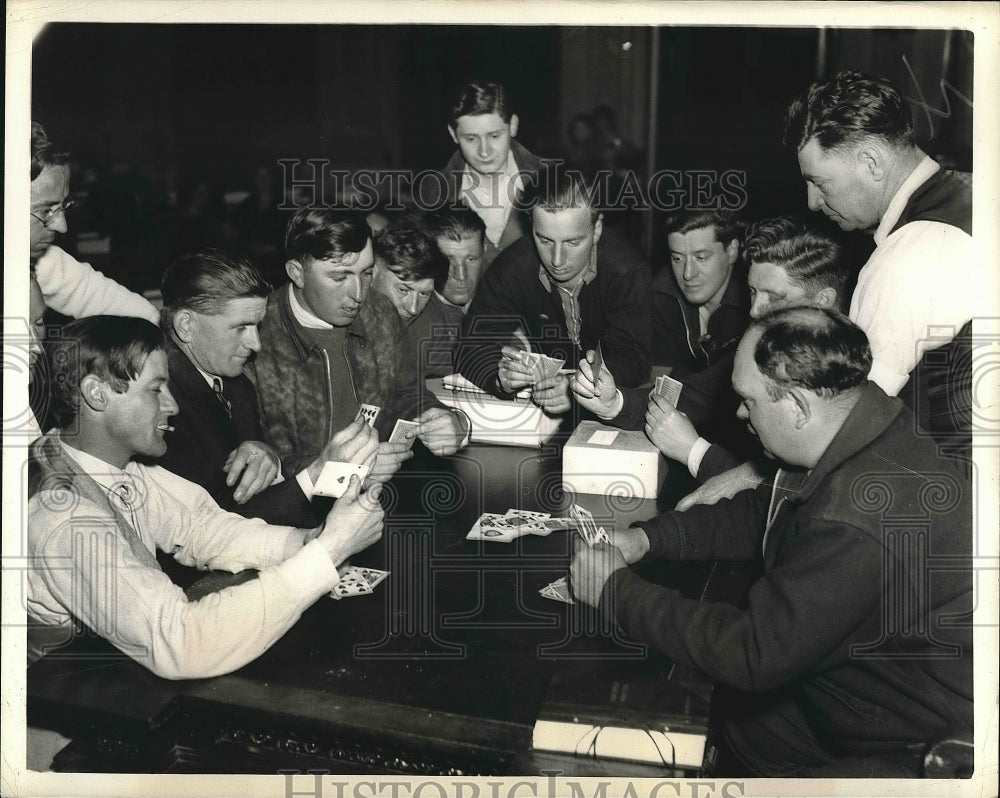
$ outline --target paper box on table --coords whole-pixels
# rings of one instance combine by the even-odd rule
[[[540,447],[556,432],[561,422],[560,418],[547,415],[532,402],[529,395],[507,400],[501,400],[479,389],[459,375],[451,375],[444,378],[430,378],[426,380],[427,388],[446,406],[463,410],[471,421],[471,442],[530,447]]]
[[[666,472],[664,458],[642,431],[621,430],[591,421],[582,421],[563,448],[563,480],[567,489],[573,492],[638,498],[655,499]]]

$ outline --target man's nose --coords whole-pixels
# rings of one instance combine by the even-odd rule
[[[479,140],[478,154],[481,158],[485,159],[489,157],[491,153],[491,147],[488,141],[484,138]]]
[[[749,414],[745,402],[741,402],[737,410],[737,418],[741,420],[748,420]]]
[[[452,265],[452,267],[450,271],[451,277],[457,281],[465,281],[467,275],[467,271],[463,263],[459,262]]]
[[[822,195],[814,186],[807,184],[807,204],[810,210],[814,212],[820,210],[823,204]]]
[[[261,348],[261,344],[258,330],[256,326],[248,328],[244,341],[245,346],[253,352],[259,352]]]
[[[163,385],[160,392],[160,408],[163,413],[170,415],[176,414],[179,410],[179,406],[174,398],[167,385]]]
[[[565,250],[564,246],[561,242],[557,242],[554,246],[552,262],[554,266],[561,267],[565,261]]]
[[[46,226],[52,231],[63,234],[68,232],[68,225],[64,209],[58,209]]]
[[[416,293],[412,293],[405,301],[405,309],[413,316],[417,315],[419,303],[419,297]]]
[[[757,319],[763,316],[767,311],[767,304],[766,300],[759,296],[753,298],[749,314],[752,319]]]
[[[693,259],[688,258],[684,260],[683,276],[685,280],[691,280],[696,276],[697,272]]]

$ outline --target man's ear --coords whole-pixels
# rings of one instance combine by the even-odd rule
[[[594,245],[596,246],[602,234],[603,230],[603,213],[599,213],[597,218],[594,223]]]
[[[858,164],[866,175],[868,175],[873,181],[880,182],[885,179],[886,173],[885,157],[882,149],[873,143],[867,143],[860,147],[856,153],[856,159]]]
[[[304,274],[305,268],[299,259],[290,259],[286,261],[285,267],[287,275],[295,287],[301,290],[304,285]]]
[[[80,391],[84,401],[90,408],[96,412],[103,412],[107,407],[110,388],[105,382],[95,375],[89,374],[82,379],[80,387]]]
[[[837,293],[835,289],[831,287],[825,287],[815,294],[814,299],[815,304],[819,307],[824,308],[836,309],[838,304],[837,299]]]
[[[789,390],[788,395],[794,405],[795,427],[798,431],[807,425],[811,418],[811,408],[808,399],[802,390],[798,388],[793,388]]]
[[[447,127],[449,134],[451,138],[454,143],[458,144],[458,140],[457,136],[456,129],[449,125]]]
[[[737,259],[738,259],[740,246],[737,238],[733,238],[726,247],[726,253],[729,265],[734,265]]]
[[[192,328],[194,319],[190,310],[186,309],[182,309],[175,314],[172,321],[173,331],[179,340],[186,344],[190,344],[193,337],[193,333]]]
[[[518,129],[519,122],[519,118],[516,114],[512,114],[509,124],[509,131],[511,137],[516,137]]]

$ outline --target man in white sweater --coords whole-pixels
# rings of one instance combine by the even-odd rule
[[[33,122],[31,138],[30,231],[30,264],[33,277],[37,282],[47,306],[60,313],[77,318],[101,314],[140,317],[158,323],[158,312],[145,298],[129,290],[95,270],[88,264],[79,262],[54,243],[56,233],[67,233],[66,211],[74,202],[68,199],[70,172],[68,163],[69,153],[53,145],[40,124]]]

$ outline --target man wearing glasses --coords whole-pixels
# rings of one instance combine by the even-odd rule
[[[47,307],[69,316],[78,317],[102,314],[142,317],[157,324],[158,312],[147,300],[93,269],[89,264],[79,262],[59,247],[54,245],[55,234],[67,232],[66,212],[75,202],[68,198],[70,172],[68,163],[69,153],[54,146],[40,124],[32,122],[31,139],[30,230],[30,264],[32,276],[37,282]]]

